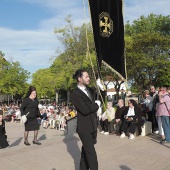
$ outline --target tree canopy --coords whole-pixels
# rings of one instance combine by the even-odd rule
[[[9,62],[4,59],[5,53],[4,55],[1,51],[0,56],[0,65],[4,67],[1,67],[0,80],[0,93],[3,94],[9,94],[19,97],[17,96],[22,96],[25,92],[25,90],[28,86],[27,80],[28,80],[30,73],[22,68],[19,62]]]
[[[128,80],[131,81],[132,86],[138,89],[139,92],[145,89],[148,89],[150,85],[160,86],[161,85],[170,85],[170,46],[170,16],[166,16],[150,14],[148,17],[141,16],[140,19],[136,20],[131,24],[127,23],[125,28],[126,32],[125,34],[126,52],[127,70],[128,76]]]
[[[144,90],[149,88],[150,85],[160,86],[161,85],[170,85],[170,26],[170,16],[165,16],[159,15],[151,14],[146,17],[142,16],[138,19],[133,21],[133,23],[126,22],[125,27],[125,51],[127,71],[128,78],[128,82],[130,82],[132,87],[136,89],[140,92]],[[89,56],[87,54],[87,49],[89,50],[94,67],[94,70],[97,71],[95,50],[92,29],[90,24],[84,24],[81,26],[74,26],[70,15],[65,20],[67,24],[64,28],[57,28],[53,31],[56,35],[62,46],[62,50],[61,54],[57,56],[53,63],[48,69],[38,70],[33,76],[33,82],[36,86],[40,95],[43,95],[53,93],[54,96],[54,89],[62,89],[69,90],[75,87],[75,82],[72,78],[73,73],[80,68],[85,68],[89,72],[91,76],[93,82],[93,72]],[[113,79],[119,80],[115,74],[110,72],[103,67],[102,72],[102,76],[105,78],[107,75],[115,77]]]

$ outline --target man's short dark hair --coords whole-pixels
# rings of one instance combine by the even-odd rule
[[[84,72],[88,72],[87,71],[83,69],[78,69],[80,70],[77,70],[73,76],[73,79],[77,79],[76,80],[78,83],[78,78],[81,78],[82,77]]]

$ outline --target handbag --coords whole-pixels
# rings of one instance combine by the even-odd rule
[[[127,122],[139,123],[138,122],[138,118],[134,119],[136,120],[132,119],[129,120],[129,118],[132,118],[130,117],[127,119],[123,119]]]
[[[138,123],[138,117],[136,120],[132,120],[133,123]]]
[[[27,121],[27,117],[29,113],[29,111],[25,116],[24,114],[21,118],[21,121],[19,122],[24,123]]]

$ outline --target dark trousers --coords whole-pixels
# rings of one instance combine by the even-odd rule
[[[115,119],[112,119],[109,123],[109,131],[110,133],[115,132],[115,128],[114,127],[116,123]]]
[[[121,129],[122,121],[121,120],[117,123],[116,124],[115,129],[116,133],[121,134]]]
[[[98,163],[97,156],[94,145],[96,142],[97,132],[93,133],[78,133],[79,136],[82,142],[81,158],[80,161],[80,170],[98,170]]]
[[[126,133],[129,126],[129,133],[134,134],[135,133],[136,123],[135,123],[131,121],[127,122],[129,121],[123,121],[122,124],[121,128],[121,132],[122,132]]]
[[[100,122],[101,128],[102,126],[102,131],[107,132],[108,132],[109,123],[107,118],[106,120],[105,118],[104,122],[101,118]]]
[[[155,114],[156,113],[152,111],[148,111],[150,112],[147,112],[147,120],[151,122],[152,122],[152,132],[157,128],[158,128],[157,122]]]

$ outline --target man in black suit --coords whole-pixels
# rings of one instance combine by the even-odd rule
[[[97,141],[96,139],[97,137],[97,115],[96,113],[99,107],[98,106],[95,102],[95,95],[94,90],[87,86],[90,82],[90,79],[88,74],[87,71],[83,70],[77,70],[74,75],[73,78],[75,78],[77,82],[77,87],[71,94],[71,100],[73,103],[77,111],[77,131],[80,138],[82,142],[82,147],[80,165],[80,170],[98,170],[98,165],[97,156],[94,145]]]

